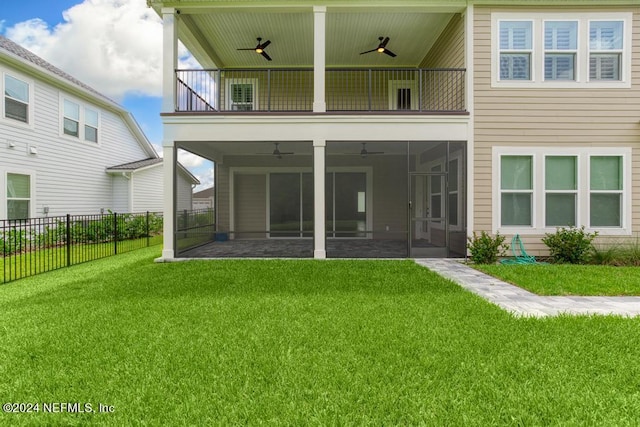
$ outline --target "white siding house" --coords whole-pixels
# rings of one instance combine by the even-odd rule
[[[129,112],[113,101],[6,38],[0,36],[0,92],[4,95],[0,107],[0,219],[52,216],[67,214],[96,214],[110,210],[120,212],[145,211],[161,211],[163,198],[162,161]],[[106,173],[108,168],[140,160],[153,161],[156,167],[144,186],[133,187],[127,174]],[[191,184],[194,178],[180,173]]]

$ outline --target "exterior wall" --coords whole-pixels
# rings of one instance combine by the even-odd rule
[[[121,175],[116,175],[112,177],[112,210],[119,213],[121,212],[126,213],[131,212],[130,199],[130,181],[128,178]]]
[[[461,14],[455,14],[451,19],[447,26],[420,65],[420,68],[465,68],[465,44],[464,19]]]
[[[178,168],[177,175],[177,198],[176,202],[178,211],[188,210],[192,210],[192,183],[185,173]],[[156,181],[150,184],[155,186],[155,191],[159,191],[160,197],[157,201],[162,201],[162,182],[161,178],[162,174],[161,167]],[[161,210],[161,203],[159,203],[160,209]]]
[[[234,226],[235,230],[246,231],[257,231],[266,229],[266,175],[262,174],[235,174],[234,185],[234,200],[235,208]],[[264,238],[266,233],[238,233],[233,237],[238,238]]]
[[[492,170],[498,166],[492,163],[492,146],[560,147],[632,147],[632,210],[632,226],[634,234],[640,231],[640,174],[634,171],[640,170],[640,129],[638,124],[640,108],[640,8],[630,8],[548,9],[498,8],[476,7],[474,18],[474,55],[475,155],[472,160],[475,173],[474,201],[475,217],[469,231],[493,231],[498,224],[493,224],[492,199],[500,196],[495,193],[495,184],[492,179]],[[533,88],[521,89],[491,87],[491,12],[533,12],[633,12],[633,40],[631,88],[611,89],[588,89]],[[538,235],[522,236],[528,252],[535,254],[546,254],[546,248]]]
[[[32,216],[44,216],[43,207],[49,207],[49,216],[68,214],[98,214],[101,208],[114,210],[114,202],[112,177],[105,172],[106,167],[144,159],[148,156],[129,128],[119,115],[82,100],[83,104],[100,112],[99,144],[78,140],[61,134],[61,96],[68,94],[47,83],[33,79],[21,72],[11,70],[12,74],[34,82],[30,89],[33,93],[34,110],[32,127],[21,126],[19,122],[4,118],[4,113],[0,114],[0,175],[4,176],[6,171],[33,171],[36,175],[35,193],[32,197]],[[6,208],[5,195],[6,188],[4,184],[0,190],[0,216],[4,217]],[[29,147],[37,148],[37,154],[29,154]],[[0,73],[10,69],[0,64]],[[15,147],[9,148],[10,141]]]
[[[132,173],[132,185],[133,201],[132,212],[143,212],[147,211],[154,212],[161,212],[163,209],[163,187],[162,183],[163,171],[163,164],[158,165]],[[181,173],[177,175],[179,179],[185,179]]]

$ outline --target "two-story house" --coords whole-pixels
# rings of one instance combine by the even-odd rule
[[[165,194],[165,233],[164,258],[208,256],[387,257],[459,256],[465,254],[466,237],[474,231],[522,235],[532,254],[545,250],[539,238],[561,226],[582,225],[605,236],[628,236],[639,230],[640,213],[632,165],[640,160],[640,7],[635,0],[592,1],[588,0],[416,0],[377,2],[355,0],[295,1],[257,0],[251,2],[148,0],[164,21],[163,114],[165,160],[175,162],[177,150],[193,152],[214,162],[218,240],[187,251],[175,226],[177,190],[173,168],[165,168],[165,186],[176,190]],[[203,67],[195,70],[176,69],[178,39],[185,45]]]
[[[163,163],[131,114],[115,102],[8,39],[0,36],[0,86],[4,98],[0,106],[0,219],[18,219],[69,214],[97,214],[110,211],[125,212],[163,211]],[[181,195],[177,207],[191,210],[191,190],[198,180],[183,167],[178,166],[176,174]]]

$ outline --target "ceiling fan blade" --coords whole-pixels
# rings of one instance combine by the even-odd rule
[[[375,49],[363,52],[360,53],[360,55],[369,53],[374,52],[378,51],[377,50],[377,48]]]
[[[269,61],[272,61],[272,59],[266,52],[262,51],[261,54],[261,55]]]
[[[272,43],[270,42],[272,41],[268,40],[261,45],[259,45],[259,48],[264,49],[269,45]]]
[[[397,55],[391,51],[386,49],[385,48],[384,53],[392,57],[396,57]]]
[[[379,47],[383,47],[382,48],[386,47],[387,43],[391,40],[389,39],[391,38],[387,37],[380,43]]]
[[[242,51],[249,50],[253,51],[256,49],[254,48],[239,48],[236,50]]]

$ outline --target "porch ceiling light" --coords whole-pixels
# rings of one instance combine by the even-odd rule
[[[252,48],[242,48],[236,49],[240,51],[243,50],[250,51],[248,50],[254,51],[258,54],[262,55],[263,57],[269,61],[273,60],[272,59],[264,50],[271,42],[272,41],[268,40],[263,43],[261,42],[262,38],[258,37],[257,40],[258,42],[256,46]]]
[[[362,52],[361,51],[360,55],[373,52],[384,53],[392,57],[396,57],[396,54],[386,48],[386,46],[390,40],[390,38],[381,36],[379,38],[379,43],[377,48],[368,51]]]

